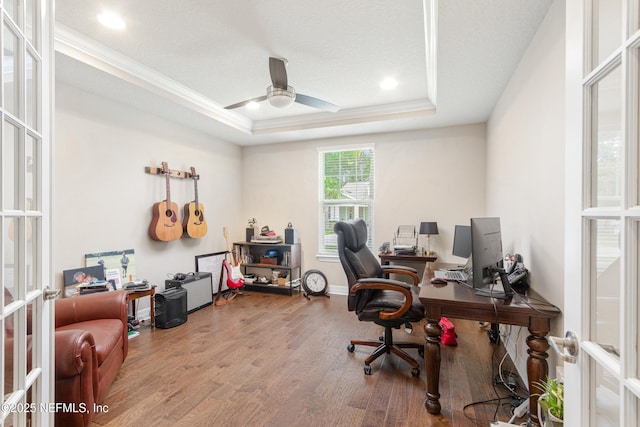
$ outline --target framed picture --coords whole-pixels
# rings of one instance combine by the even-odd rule
[[[136,278],[136,271],[135,254],[134,249],[126,249],[122,250],[117,250],[85,254],[85,266],[101,266],[104,271],[103,275],[105,275],[107,270],[118,269],[121,283],[132,281]],[[111,280],[113,280],[113,276],[111,276]]]
[[[96,266],[91,266],[67,270],[63,270],[63,278],[65,289],[65,297],[69,297],[73,295],[77,292],[77,285],[96,280],[105,280],[104,269],[100,265]]]
[[[212,275],[213,293],[216,294],[219,288],[219,281],[222,281],[222,286],[221,291],[224,291],[228,289],[226,282],[223,278],[223,267],[222,263],[226,256],[227,251],[213,253],[200,255],[195,256],[196,268],[196,272],[210,272]]]
[[[122,284],[120,270],[118,269],[107,269],[105,272],[105,280],[106,280],[111,283],[112,290],[115,290],[122,289]]]

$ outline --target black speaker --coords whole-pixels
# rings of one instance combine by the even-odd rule
[[[250,227],[246,228],[246,242],[250,242],[253,240],[254,234],[255,229],[253,227],[249,228]]]
[[[297,230],[292,228],[286,228],[285,231],[285,244],[294,244],[298,242]]]
[[[155,294],[155,327],[166,329],[181,325],[187,321],[187,291],[180,287],[175,287]]]

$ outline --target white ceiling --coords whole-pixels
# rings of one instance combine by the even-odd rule
[[[188,0],[160,2],[156,0],[61,0],[56,3],[56,80],[113,99],[241,145],[247,145],[485,122],[553,0],[394,0],[273,0]],[[278,110],[264,101],[256,112],[245,107],[226,111],[223,106],[263,95],[270,84],[268,56],[287,58],[288,83],[301,93],[329,101],[342,107],[338,113],[328,113],[298,104]],[[128,27],[120,33],[98,25],[96,15],[106,8],[121,13]],[[430,59],[430,10],[436,10],[433,42],[437,56],[435,65]],[[400,81],[396,90],[382,91],[377,84],[388,75]]]

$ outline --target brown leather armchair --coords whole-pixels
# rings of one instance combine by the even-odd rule
[[[101,404],[127,355],[128,349],[127,292],[121,290],[80,296],[56,300],[55,315],[55,402],[75,403],[75,408],[86,409],[73,412],[58,412],[55,416],[56,426],[87,426],[94,417],[94,404]]]
[[[334,230],[338,238],[338,254],[346,275],[349,289],[348,310],[355,311],[359,320],[373,322],[385,328],[384,336],[378,341],[368,340],[351,340],[347,350],[353,353],[356,344],[377,347],[365,361],[364,373],[368,375],[372,373],[371,363],[383,354],[393,352],[412,366],[412,375],[417,377],[420,373],[420,364],[402,349],[415,348],[422,357],[424,353],[424,345],[419,343],[393,341],[392,330],[413,322],[418,322],[425,317],[424,308],[418,298],[419,292],[417,271],[413,268],[394,265],[382,267],[367,246],[367,226],[362,219],[352,221],[335,223]],[[402,274],[412,277],[412,284],[389,279],[389,274]]]

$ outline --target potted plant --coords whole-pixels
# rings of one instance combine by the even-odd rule
[[[563,426],[564,406],[564,386],[562,382],[556,379],[551,379],[549,378],[545,381],[538,382],[534,385],[543,393],[537,393],[538,399],[539,411],[538,418],[542,421],[540,410],[541,408],[546,415],[544,425],[546,427],[550,426],[554,427]]]

